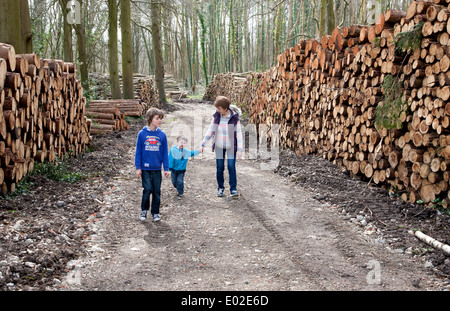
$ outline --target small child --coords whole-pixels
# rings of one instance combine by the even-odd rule
[[[200,154],[199,149],[191,151],[183,147],[187,144],[187,138],[183,136],[179,136],[177,139],[177,144],[172,147],[169,152],[169,169],[171,172],[171,177],[173,186],[177,189],[179,198],[183,197],[184,193],[184,177],[186,170],[187,163],[189,158]]]
[[[162,177],[161,169],[164,165],[164,174],[166,178],[169,176],[168,146],[166,134],[160,128],[164,114],[162,111],[156,108],[151,108],[146,112],[146,117],[148,125],[143,128],[138,134],[136,146],[135,160],[136,176],[142,179],[143,192],[142,196],[140,220],[144,222],[147,218],[147,213],[150,207],[150,195],[152,195],[151,212],[154,221],[158,221],[161,219],[159,214]]]

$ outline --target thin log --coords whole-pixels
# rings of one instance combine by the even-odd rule
[[[420,231],[415,231],[414,234],[418,239],[435,248],[440,250],[444,252],[445,254],[450,255],[450,246],[439,241],[427,235]]]

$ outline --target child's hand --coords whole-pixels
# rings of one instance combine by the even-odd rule
[[[136,172],[136,174],[137,178],[141,178],[142,173],[141,169],[137,169]]]
[[[166,178],[169,177],[169,171],[164,171],[164,174]]]
[[[198,151],[201,153],[203,153],[204,149],[204,147],[200,147],[199,149],[198,147]]]
[[[242,157],[242,151],[237,151],[237,159],[241,159]]]

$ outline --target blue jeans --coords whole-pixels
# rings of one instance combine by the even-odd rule
[[[230,191],[237,190],[236,161],[236,153],[231,149],[222,149],[215,147],[216,163],[216,177],[218,185],[218,189],[225,189],[224,184],[225,157],[227,160],[227,166],[229,175],[229,179]]]
[[[148,211],[150,207],[150,195],[152,195],[151,206],[151,215],[159,214],[160,204],[161,187],[162,179],[162,174],[160,170],[156,171],[148,170],[142,170],[142,177],[141,175],[143,189],[141,205],[141,211],[147,210]]]
[[[185,171],[176,171],[172,170],[171,173],[171,180],[173,185],[177,190],[179,195],[183,195],[184,191],[184,181]]]

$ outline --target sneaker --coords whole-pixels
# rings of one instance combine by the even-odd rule
[[[238,194],[237,190],[232,190],[230,194],[230,197],[235,198],[239,197],[239,192]]]
[[[182,194],[177,194],[178,199],[181,200],[184,195]]]
[[[224,189],[218,189],[217,197],[218,196],[219,197],[223,197],[224,195]]]
[[[153,217],[153,221],[155,222],[160,221],[161,218],[159,214],[154,214]]]
[[[141,221],[145,221],[147,218],[147,211],[145,210],[143,211],[141,211],[140,218]]]

